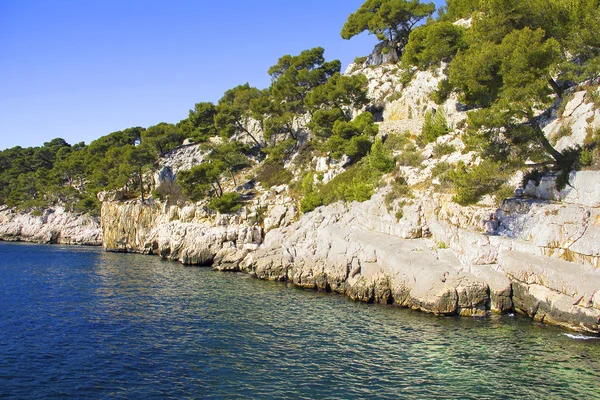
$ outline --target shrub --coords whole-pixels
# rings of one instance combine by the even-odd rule
[[[417,140],[418,144],[422,146],[426,144],[435,141],[439,137],[446,134],[450,131],[447,125],[446,117],[441,109],[434,113],[429,110],[425,115],[425,119],[424,124],[422,128],[421,134]]]
[[[431,95],[432,100],[439,105],[443,104],[449,97],[453,90],[453,86],[447,78],[442,80],[438,84],[437,90],[434,90]]]
[[[572,134],[572,129],[570,125],[563,124],[559,129],[559,130],[556,135],[554,135],[551,139],[551,141],[552,145],[556,145],[560,139],[564,137],[571,136]]]
[[[317,191],[313,182],[313,173],[309,171],[304,177],[302,181],[302,189],[303,197],[300,203],[301,212],[306,213],[312,211],[319,206],[323,205],[323,199],[320,193]]]
[[[353,137],[345,146],[345,153],[354,160],[360,159],[366,155],[372,147],[372,141],[367,137],[362,135]]]
[[[386,207],[390,208],[395,199],[402,198],[412,197],[412,192],[406,180],[403,176],[397,176],[394,180],[391,186],[391,191],[386,195],[385,199]]]
[[[287,170],[279,163],[274,162],[267,160],[262,166],[259,171],[256,177],[256,180],[261,183],[263,187],[268,188],[274,186],[278,186],[284,184],[289,184],[293,178],[293,174]]]
[[[365,159],[362,160],[334,178],[319,189],[322,196],[324,205],[327,205],[339,200],[343,200],[347,202],[368,200],[374,192],[375,187],[379,184],[382,173],[370,165]]]
[[[385,149],[390,151],[403,150],[407,145],[412,144],[410,138],[410,134],[407,130],[399,134],[389,134],[383,143]]]
[[[220,213],[230,213],[238,211],[242,206],[240,194],[235,192],[226,192],[220,197],[214,198],[209,202],[208,207],[209,209],[214,210]]]
[[[329,138],[325,144],[325,148],[330,154],[333,159],[340,159],[346,150],[347,141],[338,135],[334,135]]]
[[[407,146],[403,152],[397,157],[397,161],[398,165],[403,166],[419,167],[423,161],[423,157],[420,152],[418,152],[414,146]]]
[[[362,65],[363,64],[367,61],[368,57],[369,56],[365,56],[361,57],[356,57],[354,60],[354,64],[358,65]]]
[[[391,172],[395,165],[395,161],[388,153],[384,147],[381,139],[376,139],[371,148],[371,150],[368,156],[368,161],[371,166],[381,172],[386,173]]]
[[[449,172],[449,178],[455,184],[456,194],[453,199],[457,203],[463,205],[475,204],[485,195],[497,191],[506,182],[506,172],[502,170],[501,163],[485,160],[478,165],[468,169],[462,162],[455,170]]]
[[[433,156],[437,158],[450,154],[456,151],[456,147],[448,143],[436,143],[433,149]]]

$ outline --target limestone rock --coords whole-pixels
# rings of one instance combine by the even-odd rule
[[[34,215],[30,212],[22,212],[11,209],[0,210],[0,240],[13,241],[23,241],[40,243],[59,244],[102,245],[102,233],[99,219],[83,214],[70,213],[61,207],[46,208],[41,215]]]

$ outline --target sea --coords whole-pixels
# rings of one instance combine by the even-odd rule
[[[354,302],[343,296],[298,289],[284,283],[256,280],[245,274],[217,272],[205,267],[187,267],[152,256],[110,253],[99,248],[38,245],[0,242],[0,399],[8,399],[336,399],[600,399],[600,338],[539,324],[518,315],[493,315],[485,317],[439,317],[397,307]]]

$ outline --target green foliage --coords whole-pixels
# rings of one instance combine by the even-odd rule
[[[445,192],[452,188],[453,186],[452,180],[450,178],[450,172],[453,168],[449,163],[445,162],[440,162],[435,164],[431,171],[432,177],[436,179],[440,183],[436,187],[437,192]]]
[[[144,145],[153,149],[158,156],[162,156],[169,151],[178,146],[182,143],[185,137],[175,125],[162,122],[158,124],[150,127],[141,134],[141,140]]]
[[[446,7],[442,10],[437,10],[440,15],[440,20],[452,22],[462,18],[469,18],[475,10],[479,9],[479,6],[482,0],[446,0]]]
[[[347,119],[345,113],[340,108],[336,108],[332,109],[324,109],[316,110],[313,114],[311,120],[308,124],[308,126],[313,132],[317,136],[321,138],[328,138],[332,136],[334,124],[338,121],[344,121]]]
[[[323,199],[319,191],[315,188],[313,174],[312,172],[308,172],[304,177],[302,181],[302,191],[303,197],[300,203],[300,208],[302,213],[306,213],[312,211],[319,206],[323,205]]]
[[[224,165],[219,162],[206,162],[193,167],[189,170],[185,170],[179,171],[176,178],[178,183],[182,189],[183,193],[190,199],[194,201],[198,201],[213,193],[219,198],[223,193],[219,180],[221,174],[224,170]]]
[[[446,118],[442,109],[440,109],[434,113],[428,110],[425,115],[425,119],[424,123],[422,127],[421,134],[417,140],[418,144],[422,146],[428,143],[434,142],[437,138],[446,134],[450,131],[447,125]]]
[[[402,59],[403,65],[412,65],[417,67],[422,70],[432,67],[438,67],[442,61],[448,61],[455,56],[458,51],[467,47],[467,45],[463,37],[465,29],[457,26],[449,22],[433,22],[414,29],[410,34]]]
[[[238,142],[225,142],[213,148],[211,153],[208,155],[208,159],[217,163],[217,165],[221,165],[224,171],[228,171],[235,185],[236,183],[235,176],[235,172],[243,169],[251,165],[251,162],[245,154],[248,150],[248,147]]]
[[[373,194],[375,189],[379,184],[382,174],[382,172],[373,167],[366,158],[353,165],[324,185],[315,185],[313,181],[313,174],[309,173],[304,178],[302,184],[303,199],[301,202],[301,209],[304,213],[308,212],[321,205],[327,205],[339,201],[351,202],[356,201],[362,202],[368,200]]]
[[[349,142],[346,143],[345,148],[345,152],[353,161],[358,160],[364,157],[369,151],[372,147],[372,143],[370,139],[365,136],[361,135],[352,137]]]
[[[236,135],[248,135],[259,148],[263,146],[249,130],[248,126],[252,113],[250,107],[251,101],[258,98],[262,95],[259,89],[252,87],[247,83],[246,84],[237,86],[225,92],[224,96],[218,101],[217,112],[214,117],[215,126],[224,138],[230,138]]]
[[[340,200],[347,202],[356,201],[362,202],[368,200],[372,195],[382,175],[379,171],[371,167],[369,163],[365,160],[361,160],[360,162],[352,166],[342,173],[338,175],[320,188],[320,193],[323,199],[324,204],[327,205]]]
[[[403,150],[408,145],[413,143],[410,139],[410,131],[405,131],[399,134],[389,134],[386,138],[384,142],[384,147],[389,151]]]
[[[437,89],[432,92],[431,97],[434,102],[439,105],[443,104],[449,97],[453,91],[453,87],[449,79],[445,78],[439,81]]]
[[[196,142],[205,142],[210,137],[216,136],[218,133],[214,123],[214,118],[217,113],[217,109],[215,105],[210,102],[195,103],[194,109],[189,110],[188,118],[181,121],[176,126],[184,137],[193,139]]]
[[[437,158],[450,154],[456,151],[456,147],[451,144],[447,143],[436,143],[433,149],[433,156]]]
[[[304,100],[310,91],[318,86],[326,84],[330,77],[340,72],[341,66],[340,61],[336,60],[329,62],[325,62],[324,55],[324,48],[317,47],[312,49],[302,51],[299,55],[295,56],[285,55],[278,60],[277,64],[271,67],[268,72],[272,79],[271,93],[276,103],[282,104],[285,110],[294,114],[301,114],[305,112]]]
[[[506,182],[507,177],[507,173],[500,163],[484,160],[478,165],[468,169],[463,163],[459,164],[455,170],[449,172],[449,178],[455,184],[456,194],[453,199],[457,204],[465,205],[474,204],[478,202],[482,196],[495,192]]]
[[[420,167],[424,159],[420,152],[419,153],[414,145],[406,145],[404,150],[401,154],[397,156],[396,161],[400,167],[401,166]]]
[[[256,178],[257,181],[261,183],[264,188],[269,188],[274,186],[278,186],[284,184],[289,184],[293,178],[293,174],[286,169],[279,163],[268,160],[263,163],[263,165],[259,169]]]
[[[562,138],[567,137],[572,135],[572,129],[570,125],[564,124],[562,125],[561,125],[558,132],[551,139],[551,141],[552,145],[556,145],[557,142]]]
[[[225,192],[222,196],[211,199],[208,205],[208,209],[214,210],[220,213],[232,213],[237,211],[242,207],[241,197],[239,193],[233,192]]]
[[[293,152],[296,148],[296,141],[291,138],[280,142],[275,145],[271,145],[264,149],[264,152],[268,155],[271,162],[282,163],[289,157],[291,156]]]
[[[390,208],[395,200],[401,198],[408,198],[412,197],[412,191],[405,178],[401,175],[395,177],[392,183],[390,193],[386,194],[385,201],[387,207]]]
[[[371,148],[371,150],[367,158],[368,164],[373,168],[383,173],[387,173],[392,171],[395,166],[395,162],[383,145],[383,144],[380,138],[376,139]]]
[[[367,81],[364,75],[345,76],[335,73],[325,84],[315,87],[312,91],[308,93],[305,99],[305,103],[308,109],[313,115],[308,127],[318,136],[325,138],[332,136],[334,125],[338,122],[347,122],[349,118],[346,115],[345,109],[351,108],[361,108],[368,102],[367,95]]]
[[[435,7],[434,3],[429,3],[423,4],[416,0],[366,0],[360,8],[349,16],[341,31],[342,38],[349,39],[365,31],[376,35],[379,41],[388,41],[394,48],[401,49],[406,45],[410,31],[417,23],[433,14]]]
[[[333,134],[324,145],[334,159],[338,159],[344,154],[348,155],[354,162],[365,156],[371,147],[371,137],[377,134],[378,130],[378,126],[374,124],[374,119],[371,113],[365,112],[359,115],[353,120],[349,122],[339,120],[334,123],[333,130]]]

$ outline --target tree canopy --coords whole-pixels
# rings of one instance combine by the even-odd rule
[[[342,38],[349,39],[365,31],[370,33],[376,35],[379,40],[389,42],[391,46],[401,50],[408,43],[408,37],[411,31],[419,22],[432,15],[435,10],[435,3],[420,3],[419,0],[367,0],[363,4],[357,11],[351,14],[342,29],[341,34]]]

